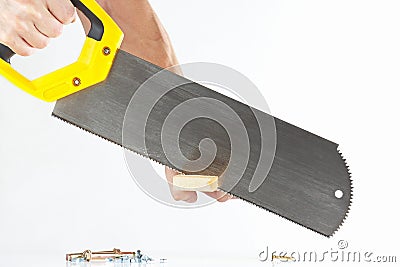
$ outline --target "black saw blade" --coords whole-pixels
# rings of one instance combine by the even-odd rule
[[[219,188],[224,191],[326,236],[331,236],[339,227],[347,215],[351,203],[352,191],[351,180],[347,165],[338,150],[338,145],[332,142],[212,90],[123,51],[119,51],[107,80],[101,83],[57,101],[53,112],[54,116],[139,154],[186,174],[217,175],[221,177]]]

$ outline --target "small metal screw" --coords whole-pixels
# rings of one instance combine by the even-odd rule
[[[107,56],[108,55],[110,55],[111,51],[112,50],[108,47],[104,47],[103,50],[103,54]]]
[[[81,80],[77,77],[73,78],[73,85],[75,86],[79,86],[81,84]]]
[[[87,251],[84,251],[82,255],[83,255],[84,260],[88,262],[91,260],[92,256],[92,252],[89,250],[85,250]]]

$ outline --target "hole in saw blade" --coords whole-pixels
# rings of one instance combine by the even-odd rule
[[[335,197],[339,199],[341,199],[342,198],[344,194],[342,190],[336,190],[335,193]]]

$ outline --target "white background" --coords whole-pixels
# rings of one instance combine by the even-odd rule
[[[267,100],[274,115],[338,143],[351,168],[355,190],[352,208],[348,218],[334,237],[329,239],[239,200],[193,210],[174,209],[155,202],[139,190],[130,177],[120,148],[50,117],[53,104],[39,102],[0,78],[0,266],[22,266],[34,253],[35,262],[26,265],[64,266],[64,253],[88,249],[135,249],[140,248],[151,255],[169,258],[171,267],[174,260],[204,266],[215,266],[227,262],[266,265],[257,261],[258,253],[268,246],[273,250],[324,250],[337,249],[338,240],[347,240],[352,251],[372,251],[380,255],[398,255],[399,219],[397,204],[399,200],[399,142],[400,33],[400,2],[395,0],[278,1],[188,0],[152,0],[152,4],[170,35],[181,63],[201,61],[219,63],[234,68],[250,78],[259,88]],[[50,48],[37,54],[31,59],[15,59],[15,67],[30,77],[66,64],[77,57],[83,38],[79,23],[65,29],[64,36],[53,42]]]

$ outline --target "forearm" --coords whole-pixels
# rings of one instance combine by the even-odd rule
[[[178,64],[175,54],[167,33],[163,27],[156,14],[150,5],[147,0],[116,0],[110,1],[102,0],[98,0],[99,3],[121,28],[125,35],[124,40],[122,44],[121,49],[135,55],[161,67],[166,68]],[[89,29],[89,21],[80,14],[85,29]]]

